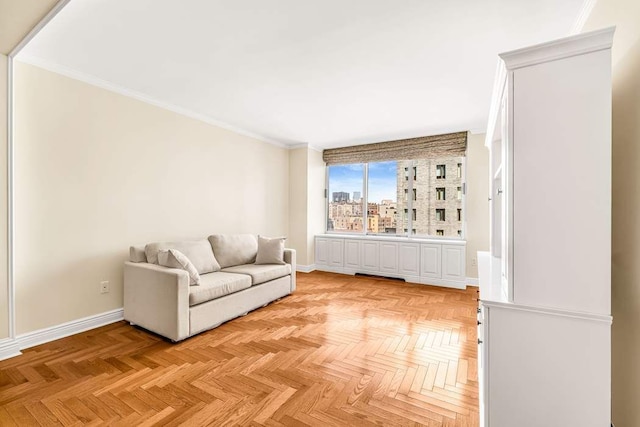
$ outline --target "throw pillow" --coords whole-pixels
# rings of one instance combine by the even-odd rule
[[[255,264],[285,264],[284,259],[284,242],[287,237],[269,238],[258,236],[258,247]]]
[[[200,276],[197,270],[190,260],[185,255],[179,251],[174,249],[169,249],[167,250],[162,250],[158,252],[158,261],[159,265],[172,268],[182,269],[188,272],[190,279],[190,285],[200,285]]]

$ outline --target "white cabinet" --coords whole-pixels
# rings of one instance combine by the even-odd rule
[[[441,278],[441,251],[442,245],[430,244],[421,244],[421,255],[420,259],[421,275],[426,278]]]
[[[349,239],[344,241],[344,267],[348,269],[358,269],[360,265],[360,250],[361,242],[357,240],[351,240]]]
[[[465,252],[463,247],[458,246],[442,245],[442,264],[443,268],[442,273],[442,278],[450,280],[462,280],[465,276]]]
[[[498,80],[485,143],[490,150],[491,252],[483,257],[483,285],[480,290],[481,308],[478,361],[481,424],[487,427],[518,426],[522,427],[551,426],[601,427],[610,425],[611,403],[611,282],[611,47],[614,29],[605,29],[503,54],[503,78]],[[457,260],[453,250],[443,253],[443,265],[453,268]]]
[[[318,237],[315,242],[316,246],[315,253],[315,263],[318,269],[326,269],[329,271],[334,271],[334,269],[339,269],[343,267],[343,239],[324,238]]]
[[[330,240],[325,238],[320,238],[316,238],[315,261],[315,265],[322,266],[329,265],[329,254],[330,248],[329,246]]]
[[[375,241],[361,241],[362,252],[361,263],[360,267],[364,270],[371,271],[379,271],[379,242]]]
[[[343,239],[337,239],[335,240],[331,240],[329,244],[330,248],[329,253],[329,265],[333,267],[343,267]]]
[[[416,277],[420,275],[420,268],[419,245],[415,243],[398,243],[398,271],[401,275],[408,276],[414,276]]]
[[[381,272],[386,273],[398,273],[398,242],[380,242],[379,249],[380,255],[379,268]]]
[[[396,237],[360,236],[324,234],[316,237],[316,268],[319,270],[350,274],[360,273],[401,278],[408,282],[444,286],[464,289],[466,285],[465,262],[466,244],[463,240],[411,239]]]

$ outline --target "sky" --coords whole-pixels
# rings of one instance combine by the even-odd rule
[[[397,197],[397,161],[388,161],[382,162],[369,163],[369,178],[368,201],[371,203],[380,203],[381,200],[386,199],[396,201]],[[353,193],[358,191],[363,195],[363,174],[364,166],[361,164],[350,164],[348,165],[333,165],[329,167],[329,196],[331,201],[332,192],[337,192],[344,191],[350,193],[350,200],[353,200]]]

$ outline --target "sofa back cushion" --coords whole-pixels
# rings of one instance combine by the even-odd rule
[[[169,242],[158,242],[145,245],[145,252],[148,263],[158,264],[158,252],[162,250],[174,249],[179,251],[189,259],[196,269],[199,274],[204,274],[221,270],[220,265],[214,256],[211,246],[207,240],[202,239],[195,241]]]
[[[249,234],[237,234],[235,235],[212,235],[208,238],[216,258],[222,268],[245,264],[250,264],[255,262],[258,246],[256,236]]]
[[[129,260],[130,262],[139,263],[146,263],[147,261],[145,251],[145,246],[130,246],[129,251]]]

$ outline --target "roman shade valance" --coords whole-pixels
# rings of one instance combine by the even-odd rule
[[[440,157],[456,157],[465,155],[467,142],[467,131],[448,134],[422,137],[369,144],[323,150],[323,159],[328,164],[339,164],[373,162],[378,161],[399,160],[420,159]]]

